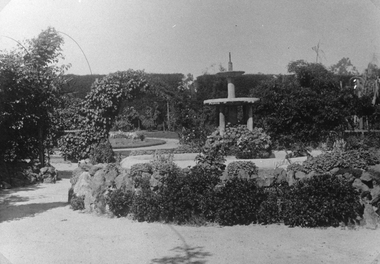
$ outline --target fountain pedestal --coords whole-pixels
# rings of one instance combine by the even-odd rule
[[[252,104],[260,99],[256,98],[242,97],[235,98],[235,86],[233,82],[234,78],[235,78],[244,74],[244,71],[233,71],[232,66],[231,57],[231,53],[229,55],[228,71],[220,72],[216,75],[222,78],[227,78],[228,85],[227,86],[228,94],[228,98],[211,99],[205,100],[204,103],[206,105],[213,105],[217,106],[219,114],[219,130],[222,136],[225,130],[226,122],[233,124],[238,124],[238,119],[237,117],[238,113],[238,106],[243,106],[244,115],[243,115],[247,125],[247,128],[252,131],[253,129],[253,113]],[[226,119],[226,114],[227,110],[229,112]]]

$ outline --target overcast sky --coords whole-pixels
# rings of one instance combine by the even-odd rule
[[[322,63],[327,66],[337,63],[342,57],[348,57],[361,72],[372,59],[375,53],[380,61],[380,0],[224,0],[9,0],[0,0],[0,50],[16,47],[16,43],[4,35],[20,41],[37,36],[43,30],[50,26],[69,35],[78,42],[88,58],[93,73],[106,74],[120,70],[132,69],[158,73],[191,73],[198,76],[208,68],[210,72],[216,71],[220,63],[227,68],[228,52],[232,53],[233,70],[242,70],[248,73],[285,73],[287,64],[293,60],[303,59],[310,62],[316,62],[316,53],[311,49],[319,43]],[[68,73],[81,74],[91,74],[85,58],[73,40],[64,35],[65,43],[62,50],[66,58],[65,63],[73,64]],[[214,70],[211,65],[216,65]]]

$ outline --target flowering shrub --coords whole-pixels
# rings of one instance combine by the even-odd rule
[[[265,158],[269,158],[271,154],[271,145],[272,143],[269,136],[264,132],[262,128],[255,128],[251,132],[245,125],[231,126],[228,125],[225,130],[222,136],[219,131],[216,131],[209,136],[207,142],[211,145],[216,144],[216,142],[220,142],[222,144],[227,156],[228,155],[234,155],[240,159]]]
[[[271,141],[269,136],[264,132],[262,128],[254,128],[253,131],[247,131],[242,135],[240,137],[237,141],[237,145],[239,150],[236,156],[238,158],[244,159],[263,158],[269,158],[271,154]]]
[[[359,149],[357,150],[351,150],[343,152],[337,152],[325,153],[320,155],[316,157],[312,157],[306,160],[303,164],[306,172],[308,173],[312,171],[315,171],[319,173],[324,173],[328,172],[334,168],[348,168],[363,169],[365,170],[371,165],[379,164],[380,162],[379,158],[376,153],[368,150]]]
[[[139,140],[143,141],[145,139],[145,135],[141,133],[137,132],[128,132],[119,131],[115,132],[110,132],[110,138],[123,138],[135,140]]]
[[[240,177],[245,176],[243,175],[249,176],[246,178],[250,178],[253,176],[258,174],[258,168],[253,162],[249,161],[235,161],[230,163],[227,167],[227,174],[229,178]]]

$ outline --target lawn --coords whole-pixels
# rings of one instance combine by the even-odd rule
[[[147,138],[143,141],[139,140],[128,139],[124,138],[110,138],[109,140],[112,147],[112,148],[116,149],[125,148],[133,148],[144,147],[160,145],[167,143],[163,140],[157,139]]]

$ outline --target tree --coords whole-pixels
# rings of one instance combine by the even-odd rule
[[[288,71],[296,74],[292,77],[282,76],[264,83],[259,88],[252,91],[252,96],[260,98],[260,101],[254,104],[255,122],[259,127],[263,127],[280,147],[291,149],[296,145],[314,145],[326,139],[332,131],[340,132],[347,128],[348,124],[347,118],[355,113],[358,99],[352,89],[341,89],[331,73],[320,64],[301,61],[289,62]]]
[[[59,129],[57,119],[54,110],[59,101],[57,96],[64,81],[65,83],[64,72],[69,66],[65,65],[57,66],[58,61],[62,58],[61,47],[63,43],[63,39],[54,28],[48,28],[40,33],[38,37],[26,41],[23,46],[20,42],[18,48],[12,51],[0,53],[0,129],[2,136],[0,139],[0,159],[6,162],[12,162],[28,158],[33,159],[38,156],[42,165],[45,163],[45,147],[51,147],[51,141],[56,139],[56,136]]]
[[[352,75],[350,76],[358,75],[359,73],[355,66],[353,65],[348,57],[343,57],[339,62],[335,64],[330,66],[329,70],[335,74],[338,75]]]

